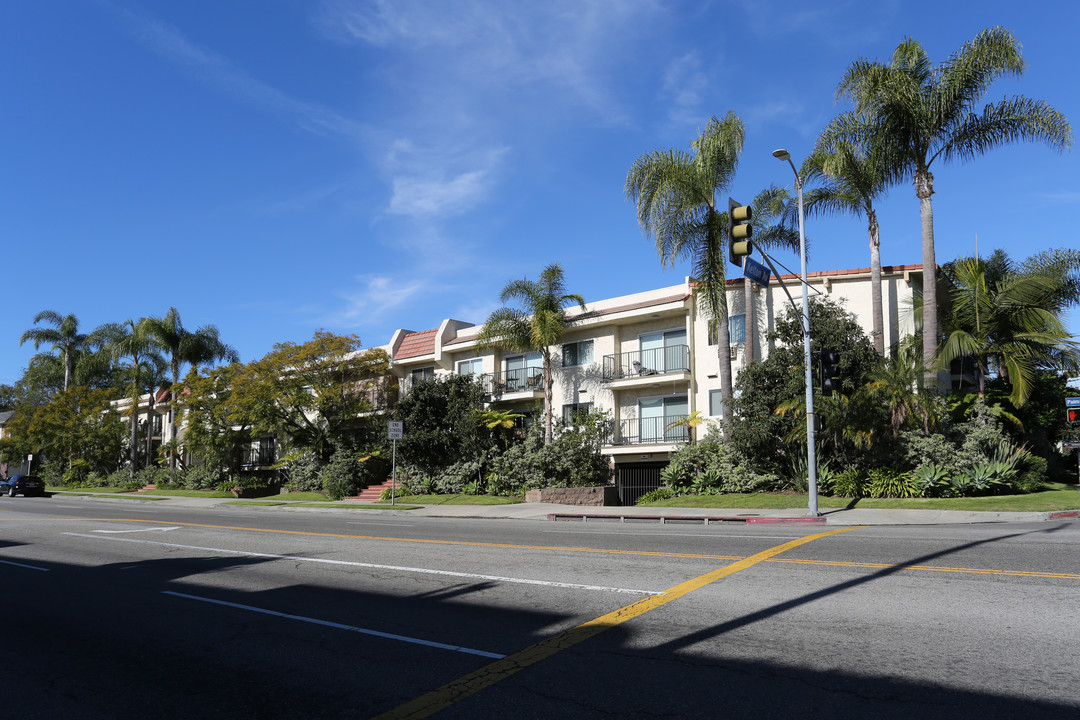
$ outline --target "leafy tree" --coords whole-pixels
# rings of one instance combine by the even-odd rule
[[[985,30],[936,67],[916,40],[908,38],[899,43],[888,65],[859,59],[848,68],[837,89],[837,97],[849,97],[855,105],[855,114],[845,114],[831,122],[822,135],[827,146],[845,141],[856,142],[866,134],[862,117],[868,120],[871,132],[880,142],[885,171],[895,180],[912,177],[920,204],[923,256],[923,359],[928,368],[934,363],[939,339],[936,261],[931,197],[934,192],[932,169],[934,161],[970,160],[997,146],[1021,140],[1040,141],[1060,150],[1072,146],[1071,127],[1064,116],[1044,102],[1016,95],[978,108],[979,101],[994,80],[1005,75],[1020,75],[1025,67],[1019,43],[1004,27]]]
[[[504,305],[489,316],[478,336],[478,344],[482,347],[496,346],[513,351],[540,353],[543,365],[545,442],[550,442],[553,436],[552,399],[553,377],[553,354],[561,342],[568,321],[564,311],[567,305],[576,304],[584,311],[585,305],[582,295],[566,293],[562,268],[557,264],[551,264],[542,271],[537,282],[524,279],[509,282],[502,290],[499,299]],[[509,301],[516,301],[521,307],[506,307]]]
[[[1054,308],[1056,298],[1062,295],[1062,279],[1046,274],[1022,274],[1014,272],[1007,256],[999,251],[988,262],[977,258],[961,258],[942,268],[942,274],[947,286],[948,303],[945,315],[947,336],[936,360],[935,369],[946,369],[956,358],[973,357],[979,397],[985,396],[985,378],[992,368],[1012,386],[1010,400],[1015,407],[1023,405],[1031,390],[1031,385],[1039,369],[1075,370],[1080,364],[1080,345],[1072,341]]]
[[[220,340],[218,329],[214,326],[208,325],[193,331],[187,329],[183,326],[179,313],[175,307],[170,307],[169,311],[162,317],[147,318],[147,331],[168,358],[174,395],[172,405],[169,410],[170,437],[176,438],[176,395],[179,391],[180,371],[185,364],[195,367],[217,361],[239,362],[239,356],[235,349]],[[174,449],[170,454],[170,467],[175,468],[176,454]]]
[[[408,393],[399,400],[393,411],[395,419],[403,422],[403,437],[398,443],[398,455],[402,461],[417,468],[426,476],[433,477],[460,460],[483,457],[495,444],[495,439],[485,423],[512,420],[505,413],[500,417],[483,414],[484,388],[476,376],[454,374],[421,380],[413,384]]]
[[[653,238],[662,264],[670,265],[687,258],[692,260],[694,277],[700,285],[699,301],[707,316],[716,323],[723,424],[731,417],[732,383],[725,268],[727,235],[727,213],[716,209],[716,194],[731,188],[744,140],[744,124],[732,111],[721,121],[711,117],[702,135],[691,143],[692,154],[674,150],[655,150],[639,157],[628,172],[625,184],[625,195],[635,203],[639,224],[647,236]]]
[[[866,128],[858,143],[842,142],[830,144],[819,141],[818,146],[804,164],[802,172],[806,179],[820,181],[819,186],[804,194],[804,204],[807,213],[844,213],[866,218],[871,260],[871,284],[873,331],[875,348],[879,356],[885,356],[880,249],[880,230],[873,202],[887,191],[888,181],[880,151],[873,143],[878,138]],[[845,119],[843,124],[858,127],[854,115],[850,120]]]
[[[237,363],[227,366],[208,369],[203,373],[194,367],[185,379],[184,384],[189,393],[187,400],[188,416],[184,438],[184,444],[192,454],[200,460],[205,467],[226,472],[231,475],[239,472],[239,459],[237,450],[243,442],[250,439],[251,421],[232,401],[233,384],[235,379],[245,371],[245,367]]]
[[[286,436],[293,446],[313,451],[325,463],[338,448],[359,449],[382,442],[374,421],[368,414],[372,409],[369,390],[388,374],[389,357],[379,348],[361,350],[359,339],[353,335],[336,335],[320,330],[305,344],[279,343],[263,358],[246,365],[234,364],[226,374],[229,388],[217,411],[233,424],[248,427],[254,433]]]

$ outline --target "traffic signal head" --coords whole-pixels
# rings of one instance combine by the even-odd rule
[[[728,243],[729,259],[735,266],[743,267],[743,258],[751,254],[753,249],[750,239],[752,235],[752,227],[749,223],[752,216],[751,207],[739,205],[735,200],[729,197],[728,216]]]
[[[1067,419],[1070,424],[1080,423],[1080,408],[1067,408]]]
[[[819,360],[822,396],[830,396],[834,390],[839,390],[839,354],[835,351],[829,348],[822,348],[820,351]]]

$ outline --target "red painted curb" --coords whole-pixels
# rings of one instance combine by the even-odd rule
[[[1053,511],[1048,514],[1048,519],[1054,519],[1075,518],[1080,517],[1080,510],[1072,510],[1068,511]]]

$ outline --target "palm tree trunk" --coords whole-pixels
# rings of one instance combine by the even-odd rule
[[[744,367],[755,361],[755,328],[756,324],[753,285],[753,281],[747,277],[744,280],[744,295],[745,303],[744,318],[745,334]]]
[[[721,427],[725,440],[729,437],[729,424],[731,416],[732,386],[731,360],[730,349],[730,335],[726,296],[726,288],[721,287],[721,313],[717,320],[717,352],[719,364],[719,372],[721,384],[721,402],[722,408]]]
[[[883,318],[880,249],[880,229],[876,219],[876,213],[871,209],[867,209],[869,242],[871,257],[871,278],[873,326],[875,349],[878,355],[882,357],[885,355]]]
[[[549,350],[543,353],[544,383],[544,413],[545,445],[549,445],[553,439],[553,418],[552,414],[553,394],[553,380],[551,371],[552,361]]]
[[[933,214],[931,197],[933,193],[933,177],[927,168],[917,169],[915,176],[916,193],[920,201],[920,209],[922,240],[922,259],[923,269],[922,278],[923,322],[923,361],[927,369],[925,378],[928,388],[936,388],[936,376],[929,369],[935,359],[938,341],[938,327],[936,289],[936,260],[934,240]]]
[[[134,481],[135,472],[135,468],[137,461],[137,450],[138,446],[137,427],[138,391],[136,387],[133,393],[131,412],[130,445],[130,478]]]
[[[65,372],[64,387],[65,392],[69,389],[72,370],[72,363],[71,350],[69,346],[65,344],[64,351]]]

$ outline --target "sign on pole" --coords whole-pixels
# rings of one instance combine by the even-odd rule
[[[1067,408],[1076,407],[1080,407],[1080,397],[1065,397],[1065,404]]]
[[[403,438],[403,421],[388,421],[388,439],[395,440],[399,440]]]
[[[770,272],[768,268],[749,257],[746,257],[743,264],[744,276],[761,286],[765,287],[769,287]]]
[[[396,504],[396,445],[397,441],[403,438],[403,421],[388,421],[388,439],[392,440],[392,454],[391,501],[392,506]]]

